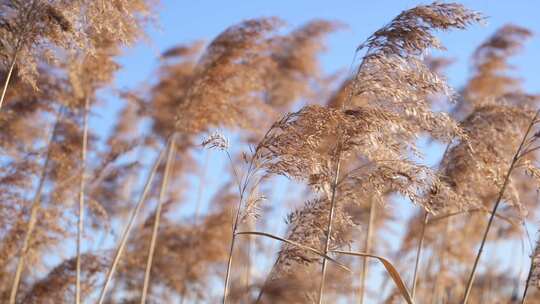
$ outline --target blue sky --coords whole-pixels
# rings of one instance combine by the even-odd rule
[[[227,27],[248,18],[267,16],[277,16],[285,20],[290,26],[296,26],[315,18],[335,20],[345,23],[349,27],[330,36],[328,40],[329,51],[322,57],[324,70],[333,71],[349,67],[355,48],[373,32],[385,24],[402,11],[419,4],[430,3],[421,1],[394,1],[386,0],[368,1],[354,0],[342,1],[304,0],[288,1],[282,0],[262,1],[258,0],[246,1],[233,0],[229,1],[184,1],[162,0],[158,13],[159,28],[154,27],[149,30],[150,43],[141,43],[126,52],[121,61],[124,66],[123,72],[119,73],[118,83],[119,87],[134,86],[149,78],[156,67],[159,53],[176,44],[202,39],[209,41]],[[446,33],[439,35],[448,49],[446,53],[449,57],[457,59],[456,63],[449,71],[449,77],[453,85],[461,85],[469,69],[469,57],[475,47],[502,25],[512,23],[528,28],[540,35],[540,21],[538,14],[540,3],[534,0],[494,1],[482,0],[470,1],[459,1],[467,7],[481,12],[488,17],[488,24],[484,26],[473,26],[466,31]],[[527,45],[525,50],[514,61],[529,89],[539,91],[540,77],[540,61],[537,56],[540,52],[540,38],[536,36]]]
[[[188,1],[162,0],[158,12],[158,26],[148,28],[149,42],[142,42],[127,50],[120,60],[123,68],[117,75],[116,85],[120,89],[135,88],[146,82],[155,81],[155,72],[159,64],[158,57],[161,52],[179,43],[187,43],[202,39],[208,42],[227,27],[245,19],[266,16],[278,16],[294,27],[315,18],[340,21],[348,27],[331,35],[327,40],[328,51],[321,56],[324,72],[346,71],[350,64],[356,47],[372,33],[387,23],[403,10],[430,2],[377,0],[370,1],[354,0],[295,0],[271,0],[267,1],[255,0],[206,1],[202,0]],[[511,23],[528,28],[536,34],[526,45],[522,53],[518,54],[512,61],[516,68],[515,73],[523,78],[526,89],[532,93],[540,93],[540,19],[538,15],[540,8],[540,2],[531,0],[496,1],[480,0],[459,1],[469,8],[482,12],[488,17],[486,26],[475,25],[465,31],[454,31],[438,35],[448,50],[441,54],[455,60],[454,64],[447,70],[450,83],[456,88],[460,87],[470,75],[470,57],[474,49],[502,25]],[[94,125],[108,126],[121,104],[113,97],[103,107],[96,110],[99,114],[92,119]],[[209,167],[218,168],[209,173],[210,179],[219,177],[217,170],[223,169],[223,164]],[[428,161],[433,164],[437,157],[436,149],[432,149],[434,155],[428,155]],[[217,152],[212,152],[211,158],[220,157]]]

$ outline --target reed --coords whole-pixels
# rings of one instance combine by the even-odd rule
[[[539,95],[528,93],[513,59],[536,30],[506,23],[478,45],[469,58],[471,69],[462,86],[454,89],[446,79],[445,68],[453,62],[445,57],[429,57],[431,50],[445,51],[437,33],[471,28],[486,18],[458,3],[436,2],[403,10],[357,45],[348,74],[330,74],[321,54],[331,46],[325,38],[347,27],[341,21],[317,19],[293,27],[278,17],[250,18],[228,26],[213,38],[179,43],[156,56],[157,68],[144,82],[119,91],[114,85],[123,74],[123,50],[155,32],[149,30],[160,7],[155,0],[65,1],[0,1],[0,74],[2,78],[0,101],[0,302],[15,303],[151,302],[302,303],[378,302],[383,303],[482,303],[505,301],[539,304],[539,249],[522,250],[523,257],[504,255],[500,264],[501,243],[517,248],[524,237],[524,225],[536,222],[539,212],[537,190],[540,186]],[[531,254],[527,279],[521,277],[520,260]],[[441,156],[431,145],[448,144]],[[382,280],[376,279],[374,266],[384,270]],[[442,158],[436,167],[426,164],[436,157]],[[202,148],[220,150],[212,154]]]

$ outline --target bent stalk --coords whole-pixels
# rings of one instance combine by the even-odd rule
[[[145,201],[158,168],[163,158],[165,148],[159,154],[149,174],[142,193],[136,205],[134,210],[131,215],[125,228],[119,244],[117,248],[112,262],[107,272],[105,282],[100,292],[98,303],[103,304],[105,300],[106,292],[114,275],[122,254],[127,242],[129,235],[134,224],[136,218],[141,208],[144,201]]]

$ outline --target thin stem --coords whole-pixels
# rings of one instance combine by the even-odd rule
[[[252,266],[251,256],[252,244],[252,240],[251,236],[247,236],[247,245],[246,243],[247,251],[247,256],[245,276],[245,297],[246,303],[249,303],[250,295],[250,285]],[[248,225],[250,229],[254,226],[251,220],[248,224]]]
[[[175,136],[173,135],[170,139],[168,146],[167,158],[163,177],[159,196],[158,203],[155,213],[154,221],[148,255],[142,292],[140,304],[144,304],[146,301],[149,284],[152,265],[157,239],[161,215],[162,207],[166,194],[169,181],[170,173],[172,167],[174,162],[175,146]]]
[[[313,248],[288,239],[287,239],[268,233],[256,231],[240,231],[234,234],[237,236],[240,235],[245,235],[252,236],[250,235],[258,236],[262,236],[266,237],[286,243],[296,247],[313,253],[320,256],[320,257],[328,260],[336,264],[335,265],[348,272],[352,271],[344,265],[340,263],[335,259]]]
[[[86,170],[87,149],[88,141],[88,119],[90,104],[89,106],[90,98],[87,96],[85,100],[83,119],[83,135],[81,157],[81,169],[80,182],[79,195],[78,218],[77,230],[76,259],[76,280],[75,303],[80,304],[81,298],[81,248],[83,239],[84,219],[85,192]]]
[[[225,150],[227,156],[237,184],[238,186],[239,200],[232,226],[231,241],[227,266],[222,303],[225,304],[227,299],[229,287],[230,275],[232,265],[236,234],[245,192],[250,184],[250,180],[258,169],[257,165],[254,163],[258,156],[260,144],[255,150],[249,164],[245,177],[240,177],[235,167],[231,156],[229,152]],[[272,129],[272,127],[265,132],[264,139]],[[259,180],[252,186],[257,187],[261,180]]]
[[[337,154],[336,161],[336,167],[334,171],[334,176],[332,184],[332,191],[330,205],[330,209],[328,219],[326,239],[325,247],[323,252],[326,256],[329,250],[332,232],[332,225],[335,209],[337,186],[340,171],[341,163],[341,147],[338,147],[336,153]],[[323,301],[325,282],[326,273],[327,269],[327,263],[326,259],[323,259],[321,275],[321,279],[319,291],[318,296],[318,303],[321,304]]]
[[[534,264],[534,260],[532,256],[530,267],[525,286],[521,301],[521,304],[525,304],[526,302],[527,294],[530,283],[531,277],[532,279],[532,275]]]
[[[442,284],[439,284],[441,280],[442,275],[446,273],[446,256],[447,252],[445,248],[446,241],[450,233],[451,226],[453,218],[447,218],[447,220],[445,223],[445,228],[443,236],[439,243],[438,249],[438,253],[440,266],[439,271],[437,272],[433,287],[432,300],[432,304],[434,299],[435,303],[444,302],[442,298],[439,302],[441,287]],[[431,220],[428,222],[431,223]]]
[[[58,111],[55,122],[48,139],[47,146],[47,152],[46,156],[39,179],[38,185],[32,202],[29,219],[22,247],[20,250],[16,271],[11,290],[9,304],[15,304],[22,272],[24,268],[25,258],[29,248],[30,243],[37,221],[37,217],[41,204],[41,197],[47,175],[47,171],[50,162],[52,151],[51,146],[55,139],[57,131],[64,110],[63,108]]]
[[[230,277],[230,272],[232,264],[233,258],[233,253],[235,242],[234,231],[230,246],[228,260],[226,274],[224,286],[224,293],[222,303],[225,304],[227,299],[228,293],[228,288]]]
[[[18,52],[15,52],[15,53],[11,61],[9,70],[8,71],[4,84],[2,92],[0,99],[0,110],[2,106],[4,101],[7,90],[11,79],[15,64],[16,64],[16,60]]]
[[[165,148],[159,154],[149,174],[142,193],[136,205],[134,210],[131,215],[122,235],[121,240],[117,248],[112,262],[107,272],[105,282],[100,292],[98,304],[103,304],[105,300],[106,292],[111,282],[114,275],[121,256],[126,245],[129,235],[134,224],[136,218],[149,191],[151,187],[152,182],[154,178],[158,168],[163,158]]]
[[[25,44],[26,36],[32,29],[32,27],[35,23],[36,15],[40,10],[36,9],[39,1],[33,0],[29,10],[26,12],[25,17],[26,21],[18,38],[16,41],[16,46],[10,63],[10,67],[7,74],[0,99],[0,110],[2,106],[5,98],[5,97],[12,75],[14,68],[16,64],[18,55],[20,50],[23,46]]]
[[[327,232],[324,254],[326,255],[328,253],[330,242],[331,237],[332,223],[334,215],[335,207],[335,198],[338,184],[340,183],[339,178],[341,163],[341,147],[338,145],[336,153],[336,167],[334,173],[334,178],[332,185],[331,203],[328,221]],[[321,280],[319,289],[318,298],[318,303],[321,304],[323,300],[326,273],[327,267],[327,263],[326,259],[323,259]],[[347,103],[351,101],[354,94],[355,89],[357,85],[356,79],[360,70],[361,70],[364,62],[362,62],[356,72],[355,79],[352,83],[353,87],[349,90],[347,99]],[[356,60],[357,50],[354,55],[348,72],[352,74],[355,58]],[[345,102],[340,105],[341,110],[345,110]],[[340,144],[341,136],[338,136],[338,144]]]
[[[479,208],[474,208],[476,209],[469,209],[471,210],[453,212],[437,216],[431,217],[427,225],[431,225],[442,220],[448,219],[458,215],[462,215],[469,214],[476,212],[483,212],[487,213],[492,214],[492,211],[487,210]],[[505,221],[511,225],[516,228],[519,228],[518,224],[517,224],[510,218],[503,215],[495,214],[494,216],[504,221]]]
[[[415,297],[415,293],[417,284],[418,270],[420,262],[424,239],[425,239],[425,232],[428,221],[428,215],[429,215],[427,211],[424,211],[424,215],[422,225],[421,233],[416,254],[415,266],[414,271],[412,284],[411,291],[411,296],[414,301]]]
[[[231,157],[229,153],[225,151],[230,163],[233,172],[238,185],[239,193],[239,200],[232,226],[231,241],[229,251],[228,260],[224,285],[224,289],[222,301],[223,304],[226,304],[229,288],[230,275],[233,259],[233,253],[235,244],[236,234],[237,229],[243,200],[243,196],[248,180],[246,175],[245,185],[242,188],[241,180],[237,172]]]
[[[373,228],[375,216],[375,199],[371,198],[368,224],[367,231],[364,248],[365,252],[368,253],[371,251],[371,241],[373,233]],[[368,269],[369,265],[367,257],[364,257],[362,261],[362,269],[360,287],[360,299],[358,303],[363,304],[365,292],[365,281],[367,277],[368,273]]]
[[[540,146],[536,146],[536,147],[525,150],[520,154],[520,158],[523,157],[528,154],[534,153],[536,151],[540,150]]]
[[[203,165],[202,172],[199,182],[197,193],[196,205],[195,207],[194,224],[196,225],[198,221],[202,199],[203,188],[204,188],[206,181],[206,173],[208,165],[209,159],[210,151],[206,151]]]
[[[527,138],[535,123],[535,121],[538,116],[538,112],[537,111],[534,117],[529,125],[517,150],[513,158],[509,168],[507,172],[502,186],[500,190],[496,201],[493,207],[488,223],[484,232],[483,237],[470,274],[464,296],[462,303],[465,304],[467,303],[474,280],[476,274],[476,270],[482,253],[493,221],[498,208],[503,197],[505,191],[510,179],[510,176],[515,166],[519,159],[520,154]]]

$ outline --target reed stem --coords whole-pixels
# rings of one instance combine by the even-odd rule
[[[371,198],[370,205],[369,218],[366,237],[365,242],[364,249],[365,253],[370,253],[371,249],[371,241],[373,233],[373,228],[375,216],[375,199]],[[362,258],[362,269],[360,287],[360,299],[358,303],[363,304],[364,300],[365,292],[365,281],[368,275],[369,262],[367,257]]]
[[[340,172],[341,162],[341,149],[339,146],[335,154],[337,154],[336,161],[336,166],[334,172],[334,176],[332,184],[332,191],[330,203],[330,209],[328,218],[328,222],[326,232],[326,240],[324,249],[323,254],[327,255],[330,248],[330,244],[332,232],[332,224],[334,216],[335,210],[336,200],[337,186]],[[323,259],[321,275],[321,279],[318,296],[318,302],[319,304],[323,303],[324,291],[326,274],[327,270],[327,260]]]
[[[59,124],[63,114],[64,108],[62,108],[57,113],[56,119],[47,143],[47,153],[41,172],[38,183],[31,206],[30,214],[22,247],[20,251],[14,278],[10,294],[9,304],[15,304],[20,281],[24,267],[26,255],[29,249],[30,243],[37,221],[37,217],[41,204],[41,197],[47,175],[47,171],[50,162],[52,151],[51,146],[55,139]]]
[[[130,217],[122,235],[120,242],[117,248],[112,262],[107,272],[105,282],[100,292],[98,304],[103,304],[105,300],[106,292],[111,282],[114,275],[122,254],[125,247],[136,218],[141,208],[144,201],[145,201],[158,168],[164,156],[164,148],[159,154],[155,161],[151,170],[148,176],[145,184],[144,189]]]
[[[235,242],[239,219],[243,201],[244,193],[247,187],[248,179],[250,174],[249,170],[245,178],[244,184],[242,184],[241,180],[235,168],[234,169],[234,164],[230,155],[229,152],[225,151],[227,156],[238,185],[239,193],[240,197],[234,218],[232,227],[231,240],[229,251],[227,266],[226,275],[224,285],[224,289],[222,301],[223,304],[226,304],[229,290],[229,286],[230,276],[232,266],[233,258],[233,254],[235,246]],[[250,166],[251,169],[251,163]]]
[[[16,61],[17,53],[19,52],[16,52],[13,57],[10,64],[10,67],[6,76],[6,79],[5,79],[3,88],[2,93],[0,99],[0,108],[1,110],[6,94],[12,75]]]
[[[425,232],[428,221],[428,217],[429,213],[426,211],[424,211],[424,215],[422,223],[421,233],[420,237],[416,254],[415,265],[412,284],[411,291],[411,296],[413,300],[415,299],[415,295],[417,283],[419,265],[420,263],[423,246],[423,244],[425,237]]]
[[[490,215],[488,223],[484,232],[482,240],[477,254],[473,266],[472,270],[468,279],[467,285],[464,295],[463,299],[462,304],[466,304],[468,301],[471,289],[474,282],[475,277],[478,264],[484,248],[487,238],[498,208],[502,200],[504,193],[509,182],[511,174],[516,164],[520,158],[520,155],[527,139],[532,129],[536,122],[538,115],[537,111],[535,115],[531,121],[514,156],[512,160],[509,168],[504,179],[504,181]]]
[[[531,262],[529,271],[524,289],[523,296],[522,294],[521,304],[525,304],[526,302],[527,294],[530,283],[531,277],[532,279],[532,275],[534,264],[534,257],[531,257]]]
[[[157,208],[156,208],[151,238],[148,255],[147,262],[145,270],[145,275],[143,284],[143,288],[140,303],[143,304],[146,302],[147,294],[150,280],[150,276],[157,239],[159,228],[163,203],[165,199],[169,181],[170,173],[172,167],[174,162],[175,147],[176,143],[174,134],[170,139],[167,150],[168,150],[166,163],[160,191]]]
[[[79,194],[78,217],[77,229],[76,260],[76,279],[75,302],[76,304],[80,304],[81,298],[81,250],[83,238],[84,220],[85,193],[86,171],[87,150],[88,140],[88,119],[90,104],[89,106],[90,98],[87,96],[85,100],[83,119],[83,135],[81,157],[81,170]]]

